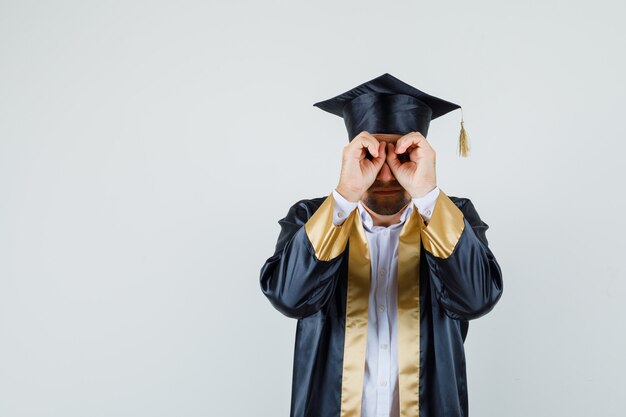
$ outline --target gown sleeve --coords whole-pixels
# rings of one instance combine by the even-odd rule
[[[349,217],[340,225],[333,224],[333,216],[336,212],[333,195],[329,194],[317,209],[313,208],[309,200],[302,200],[291,207],[285,217],[278,221],[281,228],[274,255],[267,259],[260,272],[260,283],[262,291],[274,307],[287,317],[300,318],[313,314],[321,309],[330,298],[335,288],[343,254],[346,248],[352,225],[352,218],[357,211],[353,210]]]
[[[501,269],[488,245],[486,233],[489,226],[483,222],[469,199],[461,199],[459,208],[442,190],[437,199],[430,222],[422,222],[421,235],[433,284],[437,293],[437,298],[448,316],[454,319],[467,321],[481,317],[491,311],[502,295],[503,285]]]

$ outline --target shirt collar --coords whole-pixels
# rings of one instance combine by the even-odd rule
[[[374,229],[374,227],[382,229],[402,227],[408,216],[412,211],[414,205],[411,200],[408,205],[401,215],[400,222],[392,225],[388,227],[380,226],[374,226],[372,217],[362,204],[360,200],[357,205],[362,223],[364,227],[368,232],[372,232]]]

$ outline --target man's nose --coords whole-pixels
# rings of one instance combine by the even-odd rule
[[[387,163],[388,162],[385,162],[380,170],[377,175],[376,179],[385,182],[389,182],[395,180],[395,178],[390,168]]]

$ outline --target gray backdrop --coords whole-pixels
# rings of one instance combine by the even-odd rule
[[[0,5],[0,416],[288,416],[296,321],[280,315],[261,294],[258,280],[260,267],[273,252],[281,219],[297,199],[327,196],[338,182],[342,147],[348,142],[342,120],[311,105],[386,72],[442,98],[462,104],[472,147],[470,159],[456,157],[460,110],[433,121],[428,137],[437,152],[439,186],[449,195],[469,197],[490,229],[486,235],[504,273],[504,295],[492,313],[472,322],[466,345],[471,416],[621,416],[626,361],[624,257],[625,203],[623,195],[626,86],[624,8],[622,1],[474,1],[470,2],[380,1],[3,1]]]

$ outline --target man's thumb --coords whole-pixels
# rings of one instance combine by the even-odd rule
[[[389,166],[392,172],[394,175],[396,171],[401,164],[395,152],[395,146],[391,143],[390,146],[388,150],[387,151],[387,157],[386,159]]]

